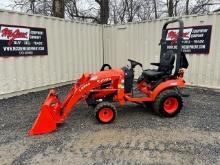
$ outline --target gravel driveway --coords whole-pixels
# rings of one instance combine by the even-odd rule
[[[15,97],[5,100],[0,100],[0,164],[101,164],[198,164],[220,164],[220,92],[202,88],[187,88],[186,90],[191,96],[184,99],[184,108],[178,116],[173,118],[161,118],[157,116],[150,110],[135,104],[128,104],[123,107],[118,107],[118,116],[114,123],[107,125],[102,125],[97,122],[93,115],[93,109],[88,107],[84,102],[78,104],[73,110],[67,121],[62,125],[53,133],[40,136],[28,137],[27,133],[39,112],[39,108],[49,91],[44,91]],[[65,96],[70,86],[65,86],[57,89],[62,99]]]

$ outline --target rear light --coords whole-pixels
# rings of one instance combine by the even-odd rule
[[[180,69],[178,75],[178,77],[182,78],[184,75],[184,70],[182,69]]]

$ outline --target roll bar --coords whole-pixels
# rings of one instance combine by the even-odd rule
[[[172,19],[174,20],[167,21],[164,25],[162,31],[162,37],[160,42],[161,48],[161,52],[160,56],[161,56],[165,53],[166,47],[165,49],[166,43],[167,27],[170,24],[178,22],[179,24],[179,34],[177,40],[177,45],[176,56],[177,54],[176,61],[176,66],[175,70],[174,75],[177,75],[179,71],[180,67],[181,60],[182,44],[183,34],[184,24],[182,20],[178,19]]]

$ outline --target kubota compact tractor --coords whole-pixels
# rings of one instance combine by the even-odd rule
[[[78,81],[73,86],[63,102],[59,100],[55,90],[51,90],[41,108],[41,110],[33,126],[29,132],[29,135],[32,135],[48,133],[54,131],[59,123],[63,123],[65,121],[73,107],[76,103],[82,100],[86,100],[87,104],[94,107],[96,119],[102,123],[111,123],[116,117],[117,112],[115,107],[114,102],[119,102],[121,106],[127,102],[142,103],[146,104],[151,103],[155,112],[162,116],[168,117],[172,117],[179,113],[183,104],[182,99],[183,95],[179,89],[185,86],[185,82],[183,78],[183,70],[188,67],[188,63],[184,53],[182,51],[182,42],[184,25],[182,20],[175,20],[169,21],[164,24],[162,32],[162,38],[160,42],[161,48],[160,59],[160,63],[150,63],[153,65],[158,66],[158,69],[150,69],[144,70],[137,80],[136,84],[137,88],[144,96],[140,97],[135,97],[133,93],[134,75],[134,68],[139,65],[142,69],[142,64],[138,62],[129,59],[130,67],[124,67],[121,69],[112,69],[110,65],[104,64],[100,72],[94,73],[84,73]],[[166,51],[167,41],[166,42],[167,28],[168,24],[179,22],[179,33],[175,42],[177,46],[177,49]],[[107,65],[110,69],[105,70]]]

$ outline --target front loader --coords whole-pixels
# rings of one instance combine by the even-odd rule
[[[29,135],[45,134],[54,131],[59,123],[63,123],[65,121],[75,104],[82,100],[85,100],[89,106],[94,107],[95,116],[98,121],[105,124],[113,122],[116,117],[117,111],[114,102],[118,102],[123,106],[126,102],[130,102],[146,104],[151,103],[155,112],[161,116],[172,117],[178,114],[182,108],[183,103],[182,98],[184,96],[179,89],[185,86],[185,82],[183,78],[184,74],[184,69],[188,68],[188,63],[184,53],[182,51],[182,47],[183,31],[184,25],[182,20],[174,19],[176,20],[169,21],[164,24],[162,32],[162,37],[160,42],[161,48],[160,59],[160,63],[151,63],[159,68],[157,69],[150,69],[144,70],[142,64],[133,60],[128,60],[130,63],[130,67],[124,67],[120,69],[112,69],[110,65],[104,64],[100,72],[94,73],[84,73],[81,77],[73,86],[63,102],[59,100],[55,90],[51,90],[41,108],[40,112],[29,133]],[[165,50],[166,44],[167,26],[172,23],[179,23],[179,33],[176,39],[177,49],[173,50]],[[144,95],[135,97],[133,90],[134,80],[134,70],[136,66],[142,67],[143,72],[136,81],[136,88]],[[109,70],[105,70],[107,66]]]

